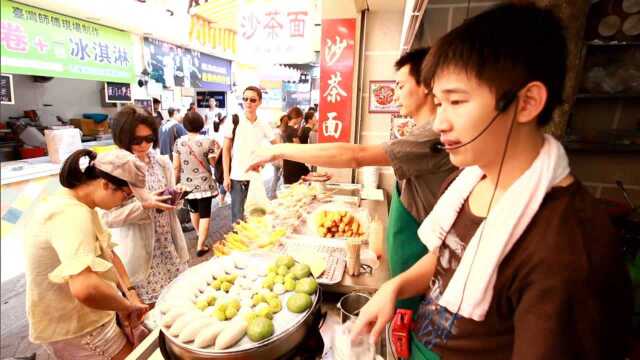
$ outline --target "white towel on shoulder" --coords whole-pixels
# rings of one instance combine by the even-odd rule
[[[545,142],[538,156],[529,169],[518,178],[503,195],[499,202],[493,205],[488,218],[483,221],[470,241],[455,272],[438,303],[453,312],[477,321],[483,321],[490,305],[499,265],[526,228],[534,216],[548,191],[557,183],[568,175],[570,171],[568,158],[561,144],[550,135],[545,135]],[[441,245],[456,219],[460,210],[471,192],[484,175],[480,167],[474,166],[464,169],[456,179],[452,182],[418,230],[418,236],[431,252]],[[485,225],[483,240],[479,241],[480,233]],[[473,262],[473,255],[477,252],[476,257]]]

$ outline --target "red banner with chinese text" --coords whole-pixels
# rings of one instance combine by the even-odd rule
[[[348,19],[327,19],[322,21],[320,72],[320,92],[318,138],[318,143],[345,142],[350,142],[352,115],[352,105],[354,66],[356,18]]]

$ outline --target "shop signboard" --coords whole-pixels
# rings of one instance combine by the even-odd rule
[[[240,16],[240,28],[237,35],[238,41],[238,60],[243,63],[250,64],[273,64],[280,63],[295,64],[308,63],[314,60],[312,32],[313,26],[313,8],[311,0],[241,0],[239,8]]]
[[[150,113],[152,114],[153,112],[153,104],[152,99],[148,98],[150,99],[134,99],[134,104],[139,107],[146,110]]]
[[[237,34],[234,30],[222,28],[215,25],[217,24],[197,15],[192,15],[190,20],[189,37],[191,44],[195,44],[209,49],[215,51],[230,51],[235,56],[237,47],[236,49],[237,42],[236,38]]]
[[[339,142],[349,142],[351,133],[354,60],[355,30],[357,26],[354,18],[348,19],[327,19],[322,21],[320,72],[320,80],[319,127],[318,142],[322,143]]]
[[[132,100],[131,89],[131,85],[128,83],[121,83],[105,82],[105,103],[130,103]]]
[[[144,58],[147,68],[150,72],[151,81],[159,83],[168,88],[182,87],[218,91],[230,91],[231,85],[231,62],[227,60],[193,50],[184,48],[155,39],[144,38]]]
[[[136,77],[133,61],[133,43],[129,33],[78,19],[7,0],[1,0],[1,42],[0,49],[1,71],[8,73],[68,78],[126,83],[134,82]]]
[[[13,104],[15,103],[13,87],[13,79],[12,75],[8,74],[0,74],[0,104]]]

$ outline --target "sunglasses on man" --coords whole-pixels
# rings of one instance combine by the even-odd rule
[[[258,99],[257,98],[253,98],[243,97],[242,99],[244,103],[249,102],[253,104],[257,103],[258,101]]]
[[[134,145],[140,145],[144,142],[149,143],[153,143],[155,140],[155,136],[153,135],[149,135],[145,136],[137,136],[133,138],[132,143]]]

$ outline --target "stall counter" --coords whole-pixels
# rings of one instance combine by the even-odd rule
[[[5,162],[1,162],[0,177],[2,186],[3,185],[45,177],[58,174],[62,165],[51,162],[48,156],[36,158]],[[86,142],[82,144],[85,149],[92,149],[97,152],[106,151],[115,148],[112,140],[106,140],[102,141],[98,141]]]
[[[364,273],[357,276],[350,276],[345,272],[342,281],[334,285],[324,285],[323,290],[331,292],[345,294],[355,291],[365,292],[371,294],[375,293],[383,283],[390,279],[389,265],[385,255],[378,259],[379,263],[378,267],[375,269],[371,275]],[[383,234],[386,234],[388,218],[388,207],[385,192],[384,200],[362,200],[359,207],[367,209],[371,217],[375,217],[379,219],[382,225]]]
[[[325,350],[322,359],[337,359],[333,354],[333,335],[340,323],[340,311],[336,305],[338,298],[330,296],[322,302],[322,312],[328,314],[321,326],[320,332],[325,343]],[[160,349],[160,345],[159,338],[161,329],[157,328],[148,335],[146,339],[137,346],[129,355],[125,360],[165,360]],[[391,339],[388,336],[389,332],[388,329],[382,332],[380,340],[376,347],[377,360],[385,359],[389,360],[393,360],[397,359],[392,349]]]
[[[323,295],[322,311],[328,314],[321,331],[326,346],[331,347],[330,340],[325,337],[331,337],[335,328],[340,321],[339,310],[336,305],[341,295],[357,292],[372,295],[386,281],[390,278],[387,259],[383,256],[379,261],[379,266],[370,274],[361,274],[357,276],[349,276],[346,272],[340,282],[334,285],[322,285]],[[159,331],[157,327],[127,358],[127,360],[140,360],[144,359],[155,360],[160,360],[164,359],[159,348]],[[387,194],[385,193],[382,200],[361,200],[360,207],[368,210],[371,217],[377,217],[383,225],[383,233],[386,233],[388,214]],[[384,331],[381,342],[377,348],[378,359],[396,359],[392,352],[390,340],[387,336],[388,331]],[[332,355],[327,356],[323,358],[333,359]],[[325,346],[325,354],[327,349]]]

